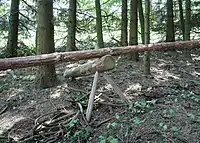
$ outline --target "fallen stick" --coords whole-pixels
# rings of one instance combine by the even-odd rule
[[[2,114],[8,109],[8,105],[6,105],[0,112],[0,116]]]
[[[115,120],[117,118],[113,117],[109,117],[111,118],[108,118],[102,121],[96,125],[95,124],[95,128],[97,128],[101,126],[101,125],[110,121],[111,120]],[[124,111],[120,113],[117,115],[121,115],[125,113],[127,111]]]
[[[109,75],[108,75],[104,73],[104,77],[108,82],[109,83],[110,83],[114,90],[116,94],[120,96],[121,99],[127,102],[130,102],[127,98],[126,96],[116,84]]]
[[[85,121],[86,125],[89,125],[88,122],[85,117],[83,111],[82,105],[78,102],[77,103],[78,105],[83,119]]]
[[[123,105],[111,103],[107,102],[97,101],[97,103],[110,106],[119,107],[126,106],[122,104]]]

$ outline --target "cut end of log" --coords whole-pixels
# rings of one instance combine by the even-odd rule
[[[100,59],[103,63],[104,67],[102,72],[114,69],[115,67],[115,60],[111,55],[108,55],[104,56]]]

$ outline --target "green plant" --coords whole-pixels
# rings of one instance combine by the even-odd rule
[[[189,99],[197,103],[200,103],[200,96],[193,93],[193,92],[182,90],[181,92],[180,90],[181,97],[183,97],[185,99]]]
[[[130,103],[129,109],[131,112],[135,114],[144,113],[149,109],[150,109],[151,106],[155,105],[155,104],[157,100],[152,100],[150,101],[136,101],[135,103],[131,104]]]
[[[159,126],[162,130],[167,130],[168,126],[167,128],[167,124],[164,124],[162,121],[161,123],[160,121]]]
[[[98,137],[98,142],[101,143],[106,143],[106,141],[105,137],[101,136]]]
[[[118,139],[113,137],[114,136],[103,137],[105,136],[99,136],[98,138],[98,142],[100,143],[104,143],[108,142],[109,143],[118,143]]]
[[[76,142],[78,140],[82,140],[82,141],[86,140],[90,137],[91,133],[91,130],[87,129],[89,128],[82,127],[80,126],[79,121],[80,120],[77,119],[73,120],[65,126],[66,133],[65,136],[66,139],[70,139],[71,142]]]
[[[165,111],[164,109],[162,113],[163,117],[167,118],[171,118],[174,117],[175,113],[173,109],[165,109]]]
[[[173,126],[169,129],[174,133],[177,134],[179,130],[177,126]]]
[[[85,128],[81,128],[83,129],[80,129],[76,131],[75,132],[70,138],[71,141],[73,142],[79,139],[80,140],[87,140],[87,139],[90,135],[91,134],[90,131]]]
[[[137,125],[141,123],[141,120],[137,118],[136,117],[133,121],[135,125]]]

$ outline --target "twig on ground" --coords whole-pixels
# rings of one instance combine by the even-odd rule
[[[71,116],[75,114],[75,112],[70,112],[72,113],[69,113],[61,117],[51,121],[50,124],[54,124],[62,120]]]
[[[44,141],[47,143],[53,143],[58,141],[59,136],[63,136],[64,134],[62,129],[59,130],[59,131],[55,133],[53,137],[47,138],[48,139]],[[60,135],[61,132],[62,135]]]
[[[49,101],[54,108],[55,109],[57,109],[56,105],[53,103],[51,98],[50,97]]]
[[[43,121],[39,121],[40,119],[46,117],[44,116],[48,116],[52,114],[56,113],[56,112],[57,111],[51,112],[43,115],[39,117],[35,120],[35,126],[33,128],[33,132],[32,130],[33,134],[37,133],[35,132],[38,131],[38,127],[46,126],[50,127],[51,126],[55,126],[59,124],[55,124],[58,122],[75,114],[75,112],[70,112],[72,113],[68,112],[59,112],[61,113],[65,113],[65,115],[55,119],[50,119],[50,116],[48,121],[48,119],[46,119]],[[47,123],[48,122],[50,123]]]
[[[35,124],[33,128],[33,132],[32,130],[33,134],[34,134],[36,130],[44,121],[47,121],[47,119],[45,119],[45,120],[41,122],[38,121],[46,116],[53,114],[55,111],[54,111],[43,115],[42,115],[35,119]]]
[[[0,139],[2,139],[7,140],[8,138],[9,137],[1,136],[0,135]]]
[[[79,106],[82,117],[86,124],[86,125],[90,125],[89,124],[84,115],[82,105],[78,102],[77,101],[78,106]]]
[[[43,136],[44,137],[52,135],[54,135],[58,132],[56,131],[52,132],[48,132],[35,135],[29,136],[31,137],[26,138],[23,140],[19,141],[19,143],[25,143],[33,141],[33,139],[35,139]]]
[[[95,128],[97,128],[101,126],[101,125],[110,121],[110,120],[117,119],[115,117],[111,117],[109,118],[108,118],[102,121],[96,125],[95,124]],[[126,111],[122,112],[118,114],[121,115],[125,113]]]
[[[97,101],[97,103],[110,106],[121,107],[126,105],[122,104],[124,105],[115,104],[107,102]]]
[[[88,94],[88,92],[84,90],[75,88],[73,87],[66,87],[67,89],[72,90],[77,92],[81,92],[85,94]]]
[[[19,143],[25,143],[33,141],[34,138],[38,138],[42,135],[35,135],[31,136],[27,138],[26,138],[23,140],[19,141]]]
[[[163,136],[161,132],[157,131],[151,131],[149,132],[144,132],[137,136],[136,136],[134,140],[136,141],[142,138],[142,136],[147,136],[145,135],[153,134],[162,135]]]
[[[54,137],[51,137],[53,138],[47,141],[44,142],[48,143],[56,143],[54,142],[58,141],[58,139]]]
[[[45,100],[37,103],[35,103],[31,105],[27,106],[27,108],[31,108],[31,107],[39,105],[49,101],[51,99],[43,99]],[[53,99],[56,100],[58,99]]]
[[[80,98],[75,100],[77,102],[78,102],[87,97],[89,94],[87,93],[88,94],[84,95]]]
[[[0,116],[2,114],[8,109],[8,105],[6,105],[0,112]]]
[[[59,137],[61,132],[62,134],[61,136],[63,136],[64,132],[63,134],[62,126],[63,125],[67,124],[67,126],[74,120],[76,119],[80,112],[79,110],[77,113],[73,112],[67,114],[61,117],[49,121],[50,123],[48,124],[44,122],[41,123],[35,127],[34,128],[34,134],[30,137],[26,139],[23,140],[22,143],[31,141],[32,140],[36,138],[37,138],[41,137],[45,139],[45,138],[49,140],[46,142],[53,142],[54,140],[54,139],[58,138],[58,135]],[[73,117],[65,121],[65,119],[63,122],[59,123],[57,123],[64,119],[69,117],[73,115],[74,115]],[[55,129],[53,130],[48,130],[49,126],[53,127]],[[35,130],[40,126],[43,126],[43,128],[38,129],[40,130]],[[50,136],[54,135],[53,136],[53,137]],[[48,127],[45,126],[47,125]],[[52,129],[51,127],[50,129]],[[36,122],[37,124],[37,121]]]
[[[67,120],[62,123],[63,125],[68,124],[69,124],[74,120],[77,118],[80,113],[80,111],[78,111],[74,116]]]
[[[107,97],[110,95],[106,95],[101,93],[97,96],[101,97],[99,96],[103,96],[103,100],[105,97],[106,101],[111,101],[120,102],[121,104],[122,100],[118,98],[113,98]]]
[[[113,117],[109,117],[111,118],[108,118],[102,121],[96,125],[95,124],[95,128],[97,128],[101,126],[101,125],[106,123],[110,121],[111,120],[116,119]]]
[[[181,142],[184,143],[189,143],[189,141],[183,137],[181,136],[172,136],[172,138],[174,138],[175,140],[175,138]]]

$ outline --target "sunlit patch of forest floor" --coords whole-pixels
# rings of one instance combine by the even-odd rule
[[[126,104],[115,93],[112,88],[103,77],[102,73],[99,79],[94,106],[90,123],[85,120],[85,113],[87,106],[88,99],[93,80],[93,75],[72,80],[63,77],[63,72],[68,63],[57,65],[57,71],[59,82],[56,87],[47,89],[36,89],[34,81],[36,73],[36,68],[31,68],[3,71],[0,72],[0,135],[0,142],[13,142],[17,141],[26,142],[95,142],[105,143],[107,142],[114,143],[118,142],[135,143],[133,142],[142,143],[148,142],[157,143],[165,142],[184,143],[196,143],[200,141],[200,68],[199,55],[195,55],[200,51],[195,50],[192,55],[193,62],[186,60],[181,52],[158,52],[152,53],[151,64],[151,76],[147,77],[143,75],[142,53],[140,62],[133,62],[123,57],[118,59],[116,69],[111,71],[107,72],[118,86],[127,96],[131,102]]]

